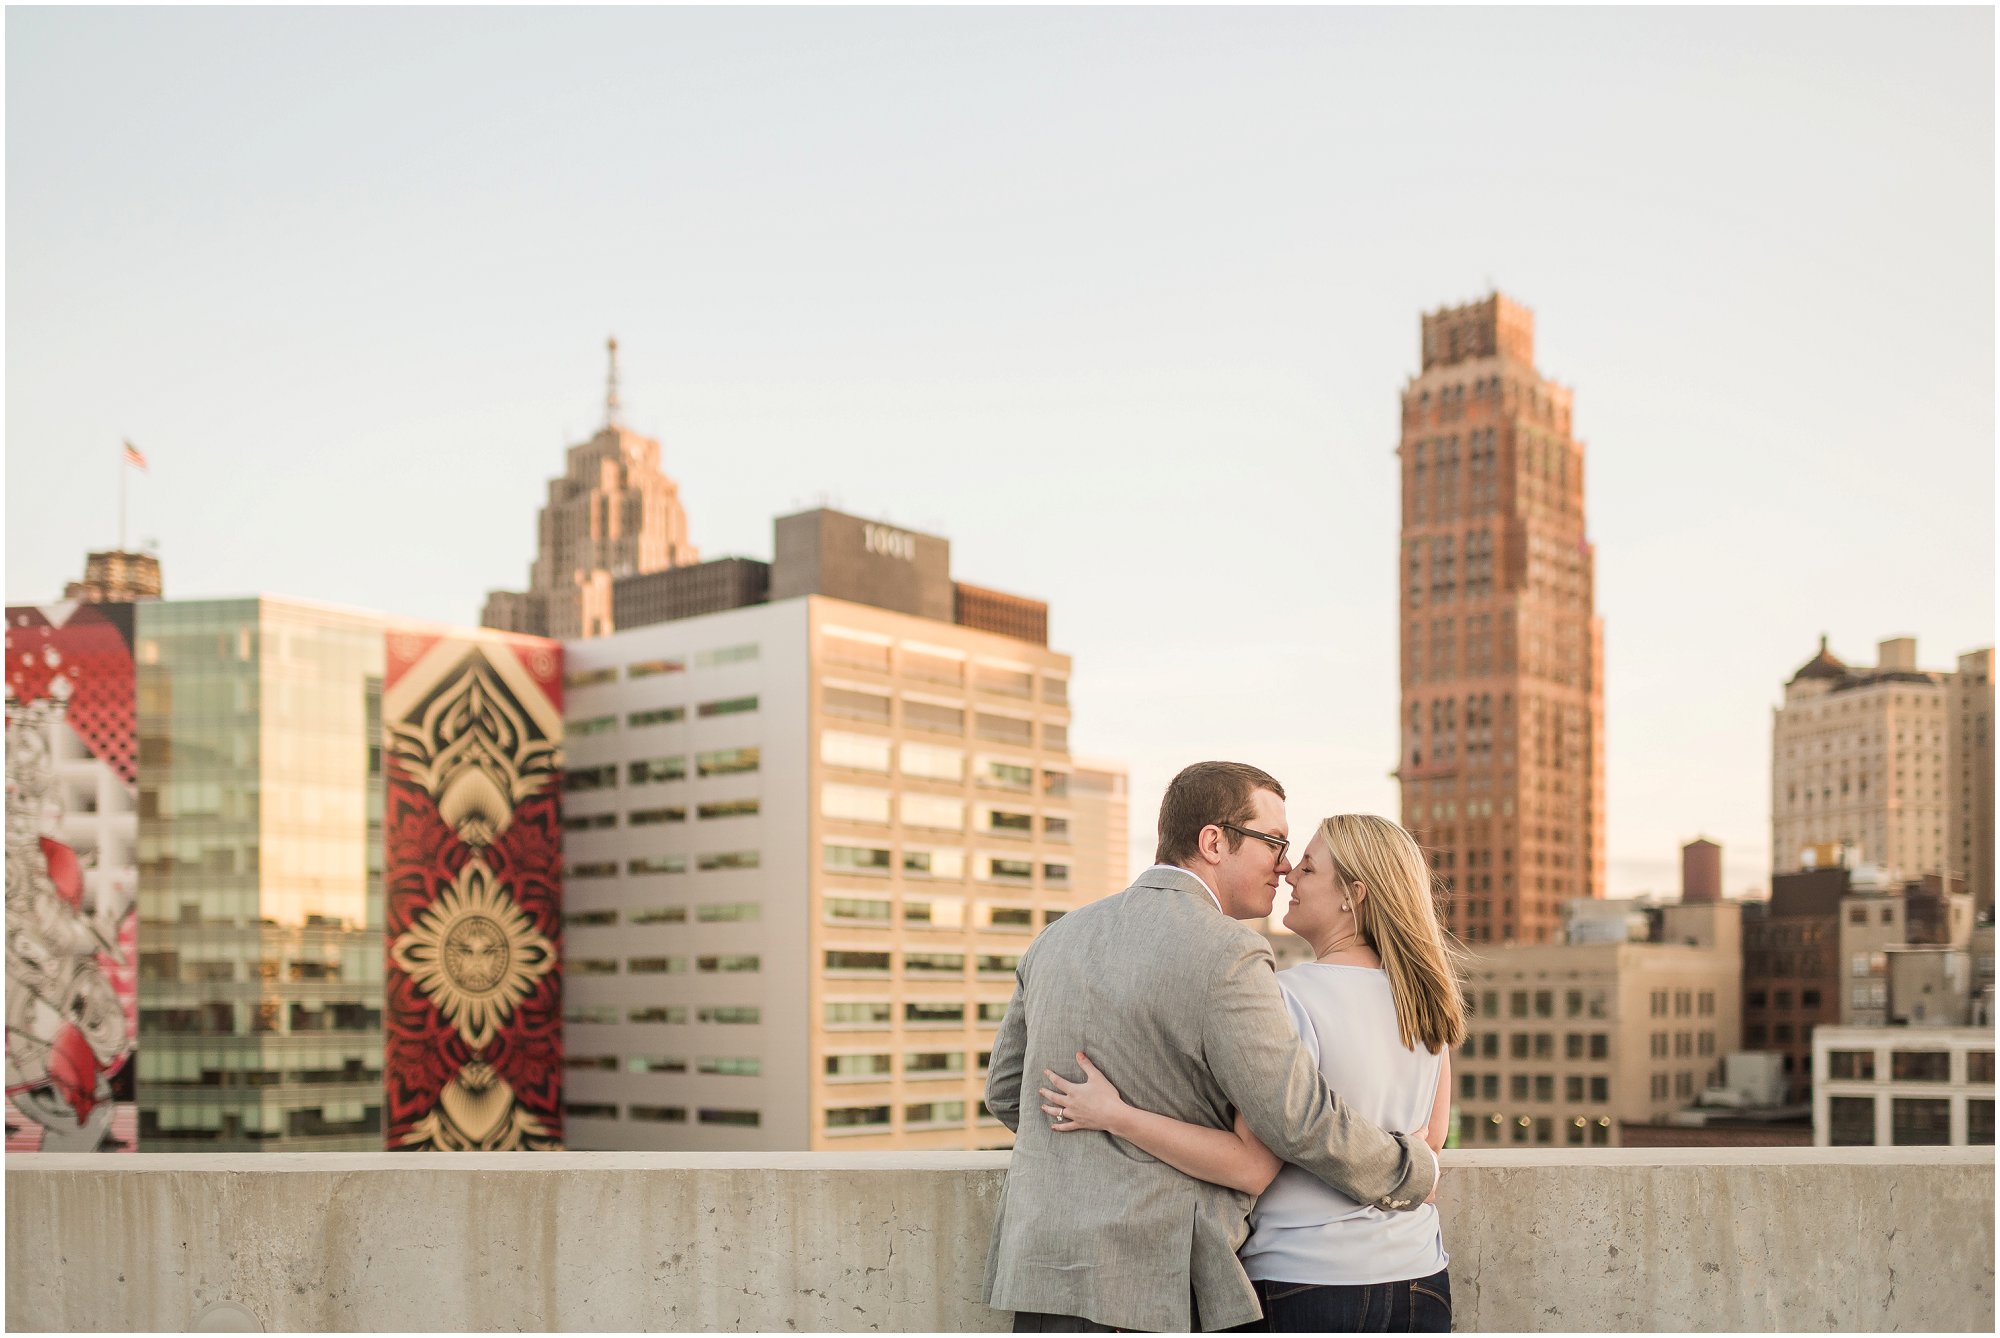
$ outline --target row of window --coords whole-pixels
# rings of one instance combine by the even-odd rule
[[[379,1032],[382,1027],[382,1008],[367,1003],[330,1001],[320,1006],[291,1002],[265,999],[248,1002],[240,1020],[234,1003],[216,1001],[184,1007],[142,1007],[139,1011],[140,1027],[144,1033],[190,1035],[286,1034],[294,1035],[327,1032]]]
[[[821,705],[827,716],[887,726],[893,723],[892,703],[900,710],[901,726],[909,730],[961,738],[967,735],[967,709],[962,705],[892,695],[860,688],[828,684],[822,687]],[[983,741],[1026,748],[1035,747],[1035,718],[975,709],[972,714],[972,736]],[[1067,724],[1044,720],[1040,722],[1042,749],[1055,752],[1067,752]]]
[[[760,852],[756,850],[699,853],[694,858],[694,867],[699,871],[738,870],[753,870],[760,867]],[[679,853],[632,858],[625,861],[624,872],[631,876],[685,874],[689,867],[689,858]],[[613,861],[581,861],[568,866],[567,873],[571,878],[582,879],[617,877],[619,872],[619,862]]]
[[[1555,1074],[1512,1074],[1508,1082],[1508,1097],[1514,1100],[1547,1103],[1555,1100]],[[1586,1101],[1601,1104],[1609,1101],[1609,1079],[1605,1076],[1566,1075],[1564,1079],[1564,1099],[1573,1103]],[[1500,1075],[1461,1073],[1459,1077],[1460,1099],[1498,1099],[1501,1091]]]
[[[1744,1002],[1746,1009],[1760,1010],[1770,1007],[1780,1011],[1790,1011],[1794,1005],[1794,995],[1790,989],[1782,989],[1768,993],[1764,990],[1746,991]],[[1817,1010],[1821,1004],[1821,992],[1817,989],[1803,989],[1798,996],[1798,1007],[1808,1010]]]
[[[1782,1022],[1772,1025],[1759,1022],[1746,1023],[1744,1035],[1746,1048],[1757,1049],[1768,1045],[1810,1044],[1815,1026],[1809,1023],[1795,1027],[1791,1022]],[[1864,986],[1857,986],[1857,993],[1868,988]],[[1865,1006],[1857,997],[1857,1006]]]
[[[823,1072],[829,1080],[850,1081],[884,1080],[892,1076],[892,1054],[887,1052],[826,1055]],[[924,1051],[904,1053],[902,1071],[904,1076],[923,1078],[962,1076],[968,1071],[968,1053],[961,1051]],[[991,1051],[976,1051],[973,1057],[976,1072],[984,1073],[990,1065]]]
[[[755,973],[761,970],[760,957],[753,954],[703,955],[692,959],[696,970],[702,973]],[[689,971],[690,958],[682,956],[641,956],[624,959],[626,973],[636,975],[667,974],[684,974]],[[582,976],[614,975],[619,973],[621,963],[615,958],[574,957],[567,960],[566,969],[571,975]]]
[[[885,1000],[838,1000],[823,1004],[823,1018],[827,1028],[845,1030],[876,1030],[890,1028],[894,1014],[894,1004]],[[907,1001],[903,1006],[903,1020],[906,1026],[964,1026],[968,1004],[960,1001]],[[982,1027],[997,1027],[1009,1005],[1006,1001],[983,1001],[974,1005],[977,1024]]]
[[[1890,1056],[1889,1076],[1892,1081],[1948,1083],[1952,1081],[1951,1052],[1943,1050],[1893,1050]],[[1829,1077],[1840,1080],[1873,1081],[1877,1074],[1876,1052],[1871,1050],[1829,1050]],[[1994,1051],[1969,1050],[1965,1052],[1963,1083],[1969,1084],[1992,1084],[1994,1080]]]
[[[1510,1033],[1508,1044],[1510,1057],[1517,1060],[1554,1058],[1556,1037],[1552,1032],[1534,1033]],[[1569,1032],[1564,1035],[1565,1057],[1572,1060],[1608,1060],[1609,1033],[1587,1033]],[[1467,1033],[1460,1052],[1466,1058],[1498,1059],[1500,1053],[1501,1033]]]
[[[1511,816],[1514,811],[1513,799],[1505,796],[1497,806],[1493,800],[1468,800],[1463,808],[1466,819],[1491,818],[1496,812],[1503,816]],[[1429,806],[1429,817],[1434,821],[1456,821],[1459,816],[1459,806],[1456,801],[1432,802]],[[1421,820],[1424,816],[1424,806],[1416,803],[1407,810],[1411,821]],[[1504,861],[1511,862],[1511,850],[1502,850]],[[1490,863],[1492,852],[1485,850],[1484,854]],[[1446,867],[1450,867],[1450,861],[1446,861]]]
[[[1404,641],[1405,683],[1425,681],[1425,648],[1429,649],[1428,679],[1437,683],[1460,676],[1460,643],[1456,617],[1430,618],[1428,639],[1422,620],[1411,620]],[[1500,671],[1512,659],[1514,644],[1512,615],[1484,613],[1467,615],[1463,643],[1463,672],[1466,677],[1482,676]]]
[[[757,773],[760,768],[761,750],[756,745],[703,752],[695,754],[695,773],[701,778]],[[689,776],[685,754],[629,761],[624,767],[626,783],[634,786],[653,783],[683,781]],[[563,789],[567,792],[584,792],[618,788],[620,767],[615,763],[566,769],[563,778]]]
[[[761,802],[756,797],[698,804],[694,810],[697,820],[706,820],[759,815]],[[671,824],[683,824],[688,821],[689,811],[685,804],[629,811],[626,815],[627,825],[632,827]],[[582,832],[613,829],[618,825],[618,812],[610,812],[566,816],[562,822],[565,832]]]
[[[1512,1018],[1550,1018],[1555,1016],[1555,992],[1550,990],[1510,991],[1507,998],[1507,1015]],[[1602,989],[1590,991],[1568,990],[1563,994],[1563,1016],[1570,1018],[1587,1017],[1600,1019],[1608,1016],[1608,994]],[[1500,993],[1491,989],[1478,993],[1478,1017],[1496,1018],[1501,1015]],[[1468,1006],[1472,997],[1468,990]]]
[[[323,1086],[333,1084],[369,1084],[379,1087],[382,1077],[379,1052],[369,1060],[350,1056],[292,1057],[284,1068],[259,1065],[255,1055],[218,1056],[172,1050],[143,1049],[138,1051],[139,1079],[150,1087],[199,1088],[268,1088],[284,1086]],[[241,1066],[247,1062],[255,1067],[222,1067],[224,1063]]]
[[[201,983],[235,982],[239,977],[246,981],[337,982],[348,978],[360,984],[380,980],[379,974],[370,975],[371,962],[354,962],[298,960],[283,961],[267,957],[254,961],[213,960],[184,955],[178,950],[143,951],[139,955],[139,979],[146,982]],[[218,949],[204,945],[210,952]]]
[[[665,905],[568,911],[563,914],[564,927],[581,928],[672,924],[752,922],[762,920],[761,902],[704,903],[696,906]],[[1006,931],[1028,931],[1034,928],[1037,916],[1031,907],[975,902],[969,919],[964,901],[954,898],[935,900],[904,900],[902,920],[905,925],[951,930],[973,927]],[[828,923],[889,926],[896,904],[887,900],[833,896],[825,899],[823,916]],[[1049,908],[1041,913],[1041,924],[1052,924],[1066,912]]]
[[[759,696],[747,695],[698,703],[695,709],[697,718],[710,718],[757,712],[759,708]],[[680,722],[686,719],[687,709],[684,705],[652,708],[626,713],[626,726],[640,728]],[[564,721],[565,737],[573,739],[604,734],[617,730],[619,719],[616,713]]]
[[[892,655],[890,639],[874,634],[822,628],[825,662],[889,674],[893,665],[906,677],[943,684],[962,685],[967,681],[967,661],[960,655],[941,647],[919,647],[905,643]],[[1034,696],[1034,670],[1024,663],[975,660],[970,663],[970,682],[981,691],[1024,699]],[[1040,700],[1057,705],[1067,704],[1067,679],[1043,675]]]
[[[699,923],[758,921],[761,917],[761,904],[750,902],[706,903],[693,907],[692,919]],[[690,921],[689,906],[660,906],[656,907],[628,907],[622,911],[624,922],[632,925],[681,924]],[[564,912],[563,922],[566,927],[594,927],[613,926],[620,923],[621,911],[616,909]]]
[[[761,1023],[761,1008],[753,1005],[712,1005],[693,1009],[693,1017],[698,1023],[721,1025],[755,1025]],[[636,1024],[661,1024],[686,1025],[691,1012],[686,1006],[646,1006],[625,1009],[625,1021]],[[617,1007],[568,1005],[564,1009],[565,1024],[616,1025],[620,1019],[620,1011]]]
[[[829,873],[887,876],[895,869],[894,852],[888,847],[828,843],[824,844],[822,868]],[[900,864],[905,874],[926,878],[958,881],[965,876],[965,852],[958,850],[905,850]],[[1035,878],[1036,862],[1028,858],[981,854],[975,864],[976,876],[984,881],[1026,883]],[[1067,886],[1070,878],[1070,864],[1044,861],[1040,865],[1042,881],[1047,885]]]
[[[1951,1101],[1947,1098],[1891,1098],[1890,1146],[1946,1146],[1951,1144]],[[1876,1146],[1877,1100],[1875,1096],[1830,1096],[1829,1101],[1829,1143],[1833,1146]],[[1966,1100],[1966,1146],[1994,1146],[1994,1102],[1991,1098]]]
[[[821,735],[820,758],[825,766],[884,775],[894,772],[903,776],[958,784],[966,779],[968,756],[964,750],[947,746],[904,742],[899,744],[883,738],[828,730]],[[984,754],[970,757],[973,778],[978,787],[1026,794],[1036,792],[1037,768]],[[1063,798],[1068,794],[1069,772],[1044,768],[1040,770],[1040,792],[1044,798]]]
[[[1691,1100],[1696,1094],[1695,1074],[1687,1070],[1677,1073],[1656,1072],[1651,1075],[1649,1095],[1655,1101],[1665,1101],[1674,1099]]]
[[[890,972],[892,953],[885,951],[861,951],[842,949],[829,949],[824,951],[824,968],[830,972],[886,975]],[[903,971],[910,974],[963,974],[968,955],[964,953],[924,952],[905,951],[901,954]],[[1019,966],[1019,954],[976,954],[976,969],[980,975],[1012,975]]]
[[[1716,996],[1714,991],[1658,990],[1649,994],[1649,1015],[1655,1017],[1670,1016],[1678,1017],[1697,1016],[1714,1016],[1716,1009]]]
[[[824,1129],[828,1132],[887,1131],[891,1124],[891,1106],[883,1105],[833,1107],[824,1111]],[[963,1100],[914,1103],[905,1105],[903,1112],[903,1128],[909,1129],[927,1126],[963,1125],[969,1105]]]
[[[968,926],[965,902],[956,898],[915,900],[906,897],[902,903],[902,922],[907,925],[944,930],[959,930]],[[891,922],[895,903],[885,900],[847,896],[829,896],[824,902],[824,918],[831,923],[887,927]],[[971,923],[974,927],[1008,931],[1032,931],[1036,919],[1031,907],[998,905],[982,901],[975,903]],[[1041,923],[1045,926],[1061,918],[1065,912],[1056,908],[1041,911]]]
[[[754,643],[697,652],[692,659],[693,668],[704,669],[757,660],[761,651]],[[690,666],[687,657],[651,659],[629,663],[623,667],[623,676],[628,680],[640,680],[661,675],[683,672]],[[576,670],[564,675],[564,689],[570,691],[617,681],[620,676],[620,666],[606,666],[598,668]]]
[[[966,830],[967,805],[959,798],[907,792],[898,797],[883,789],[829,783],[821,789],[821,815],[831,820],[882,825],[898,820],[906,827],[958,832]],[[1030,840],[1036,832],[1035,813],[983,804],[974,806],[978,834]],[[1044,814],[1040,827],[1045,840],[1067,843],[1071,823],[1067,814]]]
[[[623,1072],[638,1074],[685,1074],[689,1072],[689,1061],[683,1057],[653,1056],[627,1056],[622,1067],[616,1055],[582,1055],[572,1054],[564,1058],[565,1069],[589,1071]],[[736,1076],[761,1076],[761,1060],[756,1057],[733,1057],[701,1056],[694,1062],[694,1072],[707,1075]]]
[[[1857,978],[1867,978],[1887,975],[1888,961],[1887,953],[1882,951],[1865,951],[1852,954],[1850,962],[1850,976]]]
[[[1716,1053],[1716,1038],[1713,1032],[1690,1033],[1685,1031],[1672,1033],[1661,1031],[1651,1033],[1649,1040],[1649,1056],[1655,1058],[1679,1058],[1697,1055],[1709,1057]]]
[[[227,1109],[219,1102],[173,1102],[154,1109],[139,1109],[139,1138],[148,1145],[166,1139],[188,1150],[199,1150],[193,1145],[241,1138],[279,1149],[278,1138],[362,1137],[374,1145],[380,1145],[382,1125],[380,1105],[359,1101],[325,1101],[306,1107],[285,1107],[253,1101],[247,1105],[238,1105],[244,1098],[233,1097]]]
[[[636,1122],[683,1124],[688,1123],[689,1111],[685,1106],[630,1103],[626,1108],[626,1118]],[[705,1125],[751,1128],[760,1127],[761,1112],[754,1110],[699,1108],[696,1113],[696,1122]],[[563,1109],[567,1118],[615,1120],[619,1118],[619,1107],[613,1103],[565,1102]]]

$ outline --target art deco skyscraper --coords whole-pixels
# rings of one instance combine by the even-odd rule
[[[539,514],[538,547],[527,592],[491,591],[481,621],[484,626],[534,635],[569,638],[601,636],[615,629],[611,592],[613,579],[694,564],[699,554],[688,539],[687,521],[676,483],[660,470],[660,442],[627,429],[620,421],[615,338],[607,343],[611,359],[604,426],[588,440],[568,448],[565,473],[549,483],[549,501]]]
[[[1431,853],[1436,871],[1449,889],[1447,925],[1465,941],[1535,943],[1559,938],[1563,901],[1604,895],[1602,628],[1594,609],[1594,552],[1585,531],[1583,445],[1571,434],[1572,391],[1543,377],[1533,363],[1533,313],[1496,293],[1480,301],[1422,317],[1422,370],[1404,389],[1400,456],[1402,474],[1400,780],[1404,822]]]

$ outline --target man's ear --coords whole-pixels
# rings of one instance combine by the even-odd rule
[[[1218,827],[1211,824],[1204,827],[1198,835],[1197,847],[1199,855],[1212,864],[1220,864],[1222,856],[1223,831]],[[1210,832],[1214,834],[1211,840]]]

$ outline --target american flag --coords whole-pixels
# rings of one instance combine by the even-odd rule
[[[128,440],[123,443],[124,450],[123,457],[124,462],[144,470],[148,468],[146,459]]]

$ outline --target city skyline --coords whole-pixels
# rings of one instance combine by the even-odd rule
[[[1850,660],[1884,637],[1914,635],[1925,668],[1992,642],[1991,13],[1176,13],[9,14],[9,601],[47,602],[113,534],[120,440],[130,436],[152,467],[132,488],[132,536],[159,538],[169,598],[267,591],[461,624],[525,569],[545,483],[597,421],[605,335],[620,336],[626,422],[660,442],[702,553],[764,555],[769,516],[828,498],[856,513],[953,536],[967,572],[1051,600],[1051,644],[1076,657],[1077,751],[1130,762],[1139,860],[1157,793],[1178,764],[1217,754],[1264,764],[1288,784],[1295,832],[1335,808],[1396,813],[1395,396],[1415,370],[1419,314],[1502,290],[1536,312],[1542,370],[1577,393],[1605,632],[1608,891],[1672,890],[1682,840],[1720,839],[1732,896],[1765,881],[1771,708],[1824,631]],[[1493,107],[1525,150],[1468,149],[1466,114]],[[505,519],[465,533],[434,523],[446,502]]]

